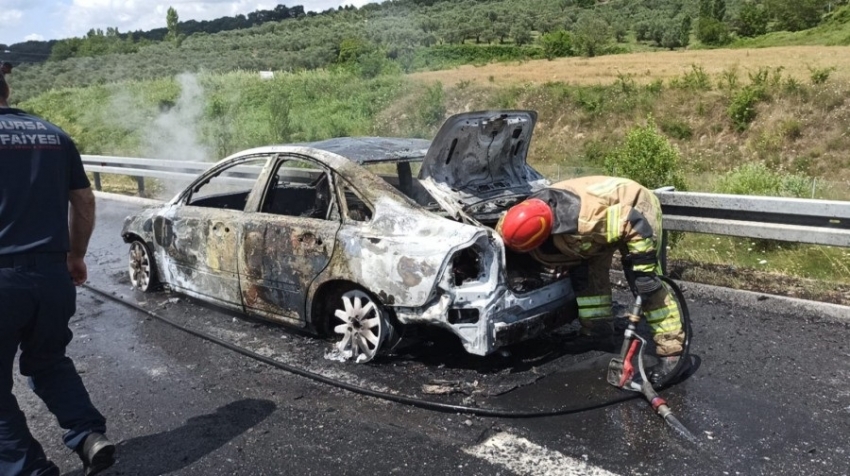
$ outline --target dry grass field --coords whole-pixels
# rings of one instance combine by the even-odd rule
[[[483,66],[463,66],[450,71],[436,71],[417,73],[410,76],[429,82],[440,81],[449,86],[464,82],[483,84],[492,83],[503,86],[507,83],[540,83],[557,81],[581,85],[610,84],[623,75],[630,75],[637,83],[648,83],[657,79],[667,79],[679,76],[691,69],[693,65],[701,66],[711,77],[735,69],[744,76],[751,71],[756,71],[760,68],[783,68],[783,74],[801,81],[809,79],[811,73],[810,68],[836,68],[831,77],[840,80],[850,80],[850,47],[804,46],[753,49],[730,49],[674,51],[613,55],[590,58],[563,58],[551,61],[540,60],[517,63],[502,63]]]

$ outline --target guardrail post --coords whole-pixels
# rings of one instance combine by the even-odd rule
[[[93,176],[94,180],[95,190],[100,191],[102,190],[101,177],[99,172],[93,172]]]
[[[146,196],[145,190],[144,177],[139,176],[135,177],[138,185],[138,194],[141,198]]]

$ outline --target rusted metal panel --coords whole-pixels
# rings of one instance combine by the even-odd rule
[[[246,307],[275,319],[279,316],[302,325],[305,321],[304,297],[313,281],[327,266],[334,251],[339,222],[300,217],[283,217],[266,214],[252,214],[243,226],[245,235],[240,252],[240,270],[243,300]]]

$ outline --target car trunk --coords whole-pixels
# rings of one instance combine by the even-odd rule
[[[454,115],[444,123],[428,150],[419,173],[419,182],[442,209],[447,217],[473,224],[494,228],[502,213],[534,192],[549,185],[542,175],[527,164],[527,156],[534,127],[537,117],[534,111],[483,111]],[[558,273],[525,255],[506,250],[506,271],[511,288],[518,293],[530,291],[549,284],[558,278]],[[465,265],[471,274],[475,265],[473,256],[455,263],[455,272],[463,274]]]

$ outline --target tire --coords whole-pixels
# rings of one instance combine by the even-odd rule
[[[344,359],[360,363],[364,363],[372,360],[394,342],[396,333],[387,310],[376,298],[359,288],[351,287],[335,293],[327,308],[329,312],[327,327],[330,335],[334,336],[338,339],[334,346]]]
[[[137,239],[131,242],[128,257],[128,270],[131,286],[135,289],[146,293],[156,290],[159,284],[157,273],[156,263],[147,245],[142,241]]]

